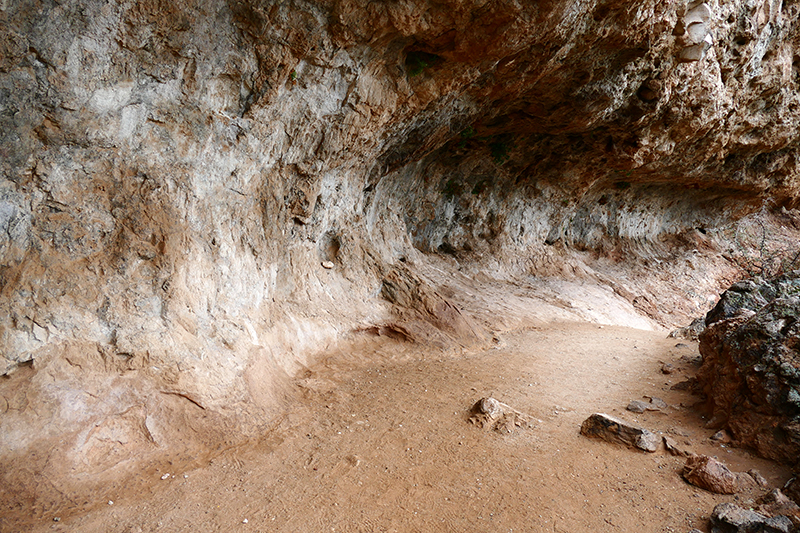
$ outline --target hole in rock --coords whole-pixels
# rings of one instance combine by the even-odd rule
[[[338,235],[334,232],[327,232],[321,240],[320,247],[320,254],[323,261],[337,262],[338,257],[341,246],[341,241]]]

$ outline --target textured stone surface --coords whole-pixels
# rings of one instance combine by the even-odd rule
[[[87,470],[119,477],[171,449],[190,455],[257,435],[290,398],[287,379],[338,339],[375,328],[438,346],[465,346],[485,341],[484,328],[431,281],[432,276],[485,275],[511,280],[532,275],[587,280],[604,285],[630,311],[667,325],[705,311],[722,280],[736,277],[731,222],[763,205],[792,208],[798,196],[798,7],[791,3],[738,1],[694,4],[660,2],[412,0],[402,2],[237,0],[155,2],[7,0],[0,9],[0,374],[4,374],[0,449],[10,465]],[[424,276],[426,252],[447,255],[449,270]],[[26,479],[25,471],[0,465],[6,484]],[[72,489],[40,485],[38,495]]]
[[[582,423],[580,431],[582,435],[628,446],[635,447],[648,452],[655,452],[661,442],[661,438],[648,430],[636,426],[614,417],[600,413],[594,413]]]
[[[770,517],[779,516],[784,516],[790,518],[795,528],[800,527],[800,506],[788,497],[779,489],[774,489],[758,499],[757,511]]]
[[[731,503],[721,503],[715,507],[710,518],[711,533],[753,533],[757,532],[770,533],[789,533],[793,530],[792,520],[785,516],[768,517],[754,511],[741,508]]]
[[[697,376],[713,412],[711,426],[727,428],[736,443],[756,449],[762,456],[790,463],[796,462],[800,448],[800,395],[800,355],[797,350],[800,345],[800,271],[760,284],[750,281],[739,283],[723,295],[719,303],[709,314],[710,326],[701,336],[700,350],[703,356],[703,363]]]
[[[532,428],[534,425],[534,419],[529,415],[523,413],[515,409],[510,406],[491,397],[483,398],[475,403],[471,409],[470,422],[486,430],[493,430],[502,433],[511,434],[518,428]]]
[[[739,483],[736,475],[732,472],[722,463],[711,457],[703,455],[693,455],[688,457],[682,472],[684,479],[692,484],[718,494],[735,494],[739,489]]]

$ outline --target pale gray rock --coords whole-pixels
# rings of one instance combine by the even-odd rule
[[[711,533],[791,533],[793,527],[792,522],[787,516],[768,517],[757,512],[741,508],[731,503],[720,503],[714,509],[710,519]]]
[[[643,413],[648,410],[649,404],[645,402],[638,400],[632,400],[625,409],[635,413]]]

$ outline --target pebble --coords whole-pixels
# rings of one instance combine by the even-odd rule
[[[326,269],[333,269],[334,267],[334,263],[331,261],[324,261],[320,264]]]
[[[244,518],[246,519],[243,519],[242,523],[246,524],[248,523],[248,519]]]
[[[643,413],[647,410],[648,404],[644,402],[637,400],[632,400],[626,408],[629,411],[636,413]]]
[[[169,473],[165,473],[165,474],[161,476],[161,480],[165,480],[169,478],[170,474]]]
[[[108,503],[108,505],[112,505],[115,503],[111,500],[109,500]]]

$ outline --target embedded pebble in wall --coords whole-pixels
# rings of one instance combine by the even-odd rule
[[[682,62],[695,62],[701,60],[705,55],[708,50],[713,44],[713,39],[710,33],[709,26],[714,14],[706,3],[700,3],[689,8],[676,31],[681,37],[683,42],[686,46],[682,48],[678,55],[678,60]]]

